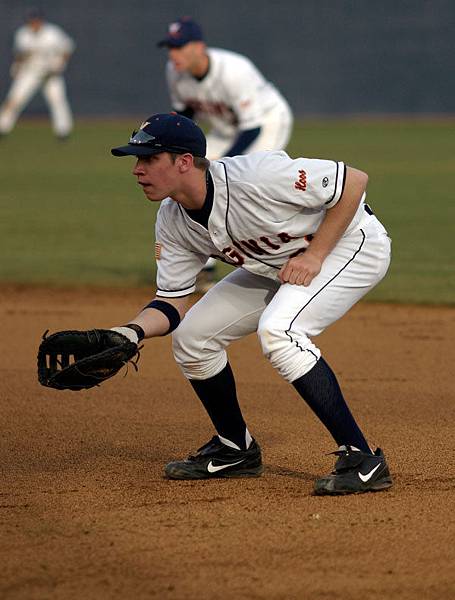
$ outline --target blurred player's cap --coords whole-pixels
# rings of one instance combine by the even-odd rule
[[[37,7],[34,7],[29,9],[26,13],[25,18],[27,21],[34,20],[43,20],[44,16],[43,10]]]
[[[170,24],[168,28],[168,33],[166,38],[158,42],[158,47],[164,47],[162,46],[178,48],[192,41],[203,41],[203,34],[199,25],[189,17],[184,17]]]
[[[169,152],[178,154],[189,153],[194,156],[205,157],[206,153],[206,141],[204,133],[192,120],[173,112],[173,113],[156,114],[143,121],[138,130],[133,132],[127,145],[111,149],[111,153],[115,156],[148,156],[164,152]]]

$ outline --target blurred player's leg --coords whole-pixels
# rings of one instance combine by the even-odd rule
[[[0,111],[0,134],[8,134],[13,128],[20,114],[27,103],[40,86],[42,80],[40,75],[32,72],[24,72],[17,75],[13,82],[6,99]]]
[[[67,137],[71,132],[73,125],[73,120],[71,110],[67,99],[65,82],[62,76],[50,76],[43,87],[43,93],[45,98],[48,103],[51,115],[53,129],[56,135],[61,138]]]

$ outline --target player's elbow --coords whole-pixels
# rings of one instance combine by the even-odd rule
[[[365,191],[368,183],[368,178],[369,180],[368,174],[363,171],[349,167],[347,169],[347,182],[353,187],[355,187],[360,190]]]
[[[369,178],[368,174],[362,171],[360,171],[361,177],[361,182],[364,192],[366,189],[368,184]]]
[[[368,174],[352,167],[348,167],[344,189],[342,196],[344,203],[351,201],[354,203],[360,201],[366,189],[368,182]]]

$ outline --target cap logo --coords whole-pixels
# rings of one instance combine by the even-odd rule
[[[178,35],[181,27],[180,23],[174,22],[175,23],[171,23],[169,27],[169,33],[174,36]]]
[[[139,129],[142,130],[148,125],[150,125],[150,122],[146,121],[144,122],[140,125]]]

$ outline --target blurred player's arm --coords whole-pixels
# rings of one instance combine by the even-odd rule
[[[20,70],[25,64],[30,57],[32,53],[23,51],[16,51],[10,68],[10,76],[14,79],[18,74]]]
[[[71,57],[76,47],[76,45],[73,39],[60,28],[57,31],[58,36],[56,42],[57,40],[58,46],[56,47],[55,58],[55,63],[50,70],[55,74],[60,74],[64,72]]]
[[[62,55],[60,59],[60,63],[57,67],[57,71],[62,72],[65,70],[69,60],[72,54],[72,51],[67,51],[62,54]]]
[[[258,78],[258,73],[250,61],[242,61],[236,68],[231,70],[227,75],[227,80],[225,83],[230,93],[227,97],[227,102],[232,109],[236,117],[238,124],[238,129],[237,136],[232,145],[225,154],[227,156],[234,156],[247,153],[249,148],[259,136],[261,132],[261,124],[264,110],[260,98],[258,94],[258,90],[261,86],[261,82]]]
[[[248,148],[256,139],[259,135],[261,131],[261,127],[257,127],[251,129],[240,131],[232,146],[225,154],[225,156],[234,156],[239,155],[244,153]]]
[[[12,78],[16,78],[21,68],[25,65],[26,61],[30,58],[31,54],[24,40],[23,30],[19,29],[15,34],[14,38],[13,49],[13,58],[10,69],[10,75]]]
[[[74,47],[63,52],[56,60],[55,68],[51,70],[57,74],[63,73],[65,70],[74,50]]]
[[[239,131],[238,135],[230,149],[224,153],[224,156],[234,156],[243,154],[255,140],[259,135],[261,131],[261,127],[256,127],[251,129]],[[175,112],[190,119],[193,119],[195,115],[195,110],[191,107],[186,106],[184,109],[179,110],[174,107]]]
[[[343,192],[339,201],[331,208],[327,210],[323,220],[309,246],[304,253],[289,259],[280,271],[279,276],[282,283],[288,282],[294,284],[308,286],[321,269],[324,260],[332,250],[351,222],[358,208],[368,181],[368,175],[362,171],[346,166],[346,179]]]
[[[179,93],[176,79],[177,75],[172,65],[171,61],[168,61],[165,74],[168,91],[170,98],[170,103],[174,112],[193,120],[196,111],[192,107],[188,106]]]

